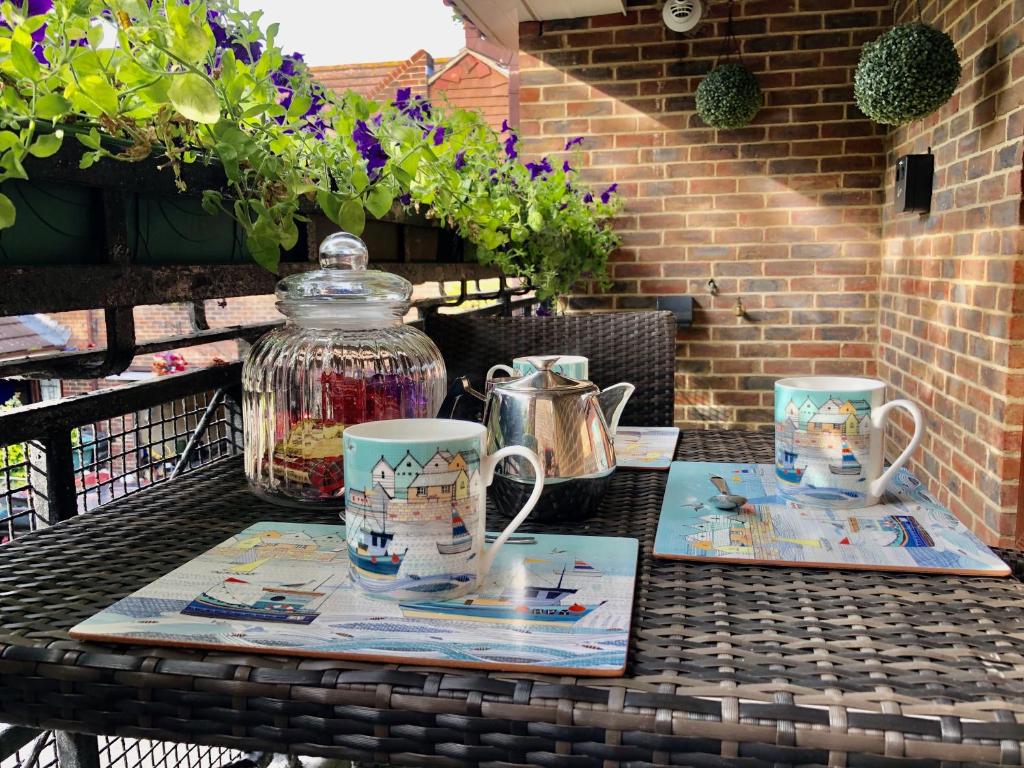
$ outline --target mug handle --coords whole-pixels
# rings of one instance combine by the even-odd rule
[[[883,431],[888,420],[888,415],[891,410],[898,407],[905,408],[911,415],[915,424],[914,433],[908,445],[892,465],[879,477],[871,483],[870,490],[871,496],[881,498],[893,476],[907,461],[923,439],[924,431],[924,425],[922,415],[918,406],[910,400],[898,399],[886,403],[877,409],[873,410],[871,418],[873,429]],[[884,431],[882,438],[884,446]]]
[[[486,487],[492,485],[495,470],[499,462],[506,457],[516,455],[526,459],[533,467],[535,474],[535,481],[533,491],[519,512],[483,554],[479,564],[478,578],[482,578],[490,569],[499,550],[526,519],[540,498],[544,484],[544,471],[536,452],[521,446],[508,446],[482,458],[482,478]]]
[[[496,364],[489,369],[486,375],[485,381],[494,378],[495,373],[501,371],[507,373],[508,376],[514,376],[515,372],[513,368],[504,364]]]

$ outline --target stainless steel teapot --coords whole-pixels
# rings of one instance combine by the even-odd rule
[[[536,372],[514,379],[496,382],[486,397],[472,388],[464,378],[455,383],[440,411],[442,418],[466,414],[464,395],[484,403],[482,420],[487,428],[488,453],[509,445],[528,446],[537,453],[545,470],[545,489],[533,515],[539,518],[585,517],[599,503],[616,465],[613,439],[623,408],[635,388],[632,384],[620,383],[601,390],[591,382],[572,379],[551,370],[559,357],[549,356],[529,358]],[[511,456],[497,467],[491,493],[500,511],[507,513],[515,511],[532,490],[533,470],[528,463]]]

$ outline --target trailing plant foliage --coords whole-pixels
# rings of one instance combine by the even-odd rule
[[[863,48],[854,79],[854,92],[857,105],[869,118],[880,124],[901,125],[927,116],[947,102],[957,87],[961,73],[961,63],[952,40],[947,34],[931,26],[919,22],[894,27]]]
[[[358,235],[368,214],[381,218],[396,204],[418,208],[454,228],[476,245],[480,259],[533,281],[542,298],[557,296],[588,272],[604,282],[606,258],[618,243],[608,221],[618,208],[614,187],[597,196],[581,187],[569,162],[555,169],[547,159],[523,165],[518,159],[517,136],[510,128],[496,134],[476,114],[427,102],[403,90],[392,103],[378,104],[351,93],[336,96],[314,82],[299,53],[286,54],[275,44],[276,24],[261,31],[259,13],[245,14],[234,0],[8,0],[0,3],[0,181],[26,178],[25,158],[52,156],[67,139],[80,142],[87,149],[80,164],[86,169],[102,157],[131,162],[152,158],[184,188],[181,168],[192,163],[217,163],[225,168],[227,190],[201,190],[205,209],[234,216],[244,230],[247,247],[257,262],[276,271],[281,251],[296,245],[302,204],[315,202],[336,225]],[[0,228],[13,225],[17,213],[10,199],[0,193]]]
[[[695,97],[697,113],[709,127],[721,129],[731,129],[744,127],[752,121],[763,104],[762,93],[756,76],[741,63],[732,62],[718,65],[708,73],[697,87]]]

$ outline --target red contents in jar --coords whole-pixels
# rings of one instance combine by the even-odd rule
[[[322,393],[322,413],[325,423],[351,425],[367,421],[367,396],[365,382],[361,379],[351,378],[338,373],[325,373],[321,375]]]

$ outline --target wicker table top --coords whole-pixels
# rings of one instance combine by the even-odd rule
[[[416,765],[518,764],[571,766],[603,763],[893,765],[1020,764],[1024,742],[1024,586],[1015,578],[1004,579],[698,564],[650,559],[665,473],[619,471],[599,513],[588,524],[529,528],[637,537],[642,547],[627,677],[610,679],[496,673],[76,642],[66,635],[73,625],[260,519],[326,520],[322,514],[287,512],[257,500],[247,491],[238,460],[227,460],[0,548],[0,721],[57,729]],[[763,433],[683,432],[678,457],[691,460],[770,461],[772,436]],[[1000,552],[1021,573],[1013,553]]]

